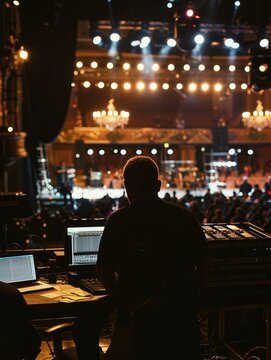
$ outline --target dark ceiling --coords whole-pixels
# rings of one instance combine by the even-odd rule
[[[201,18],[202,22],[216,24],[214,23],[223,24],[229,26],[236,22],[244,24],[263,26],[267,25],[271,16],[271,0],[240,0],[241,5],[235,13],[234,0],[205,0],[183,1],[172,1],[173,6],[170,10],[167,7],[168,0],[90,0],[74,0],[75,15],[80,19],[101,20],[107,20],[112,16],[114,20],[118,21],[123,20],[162,21],[167,21],[171,20],[174,12],[182,7],[191,6],[197,11]]]
[[[217,55],[217,50],[209,47],[209,43],[222,43],[222,39],[228,34],[236,34],[236,40],[240,42],[241,46],[234,54],[239,55],[246,55],[250,48],[256,46],[260,37],[265,36],[271,38],[271,0],[240,0],[240,7],[235,6],[235,0],[193,0],[189,1],[173,0],[53,0],[26,0],[24,4],[24,15],[31,20],[39,21],[55,32],[61,25],[63,17],[71,21],[86,20],[90,25],[86,35],[90,38],[92,30],[113,28],[126,30],[131,24],[130,30],[122,35],[124,51],[127,51],[125,42],[125,38],[130,41],[137,24],[140,24],[141,29],[145,28],[150,30],[151,24],[155,24],[156,35],[172,35],[174,27],[174,14],[181,16],[187,7],[192,7],[200,17],[199,28],[201,32],[210,36],[201,48],[201,55],[207,54],[211,56]],[[157,42],[157,49],[152,49],[153,54],[159,52],[165,40],[160,38]],[[222,49],[226,55],[230,55],[229,49]],[[170,1],[172,8],[166,7]],[[177,38],[184,36],[177,33]],[[180,48],[187,50],[184,46]]]

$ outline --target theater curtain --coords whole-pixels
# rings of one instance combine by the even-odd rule
[[[76,46],[77,20],[74,10],[74,1],[70,0],[61,1],[59,0],[54,1],[50,0],[43,1],[39,0],[28,0],[22,2],[20,9],[21,33],[21,40],[23,44],[29,52],[29,59],[24,68],[24,127],[26,131],[43,143],[50,143],[55,139],[63,127],[69,103],[75,58]]]

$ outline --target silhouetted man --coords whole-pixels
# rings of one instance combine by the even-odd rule
[[[98,353],[99,327],[105,318],[106,311],[110,311],[115,305],[117,310],[117,322],[119,329],[128,328],[136,310],[135,324],[133,338],[137,345],[132,348],[132,355],[134,360],[154,360],[175,358],[188,360],[199,360],[199,331],[197,317],[197,309],[198,293],[207,278],[211,262],[209,251],[203,231],[195,218],[188,210],[173,204],[167,203],[158,197],[161,184],[157,165],[151,158],[144,156],[130,158],[126,164],[123,171],[124,183],[129,201],[129,205],[118,210],[109,217],[101,240],[96,271],[98,277],[111,294],[108,298],[104,298],[96,303],[88,324],[86,316],[81,316],[75,326],[75,337],[80,360],[87,359],[98,360]],[[94,338],[96,342],[96,354],[92,351],[94,343]],[[123,347],[127,345],[122,341]]]

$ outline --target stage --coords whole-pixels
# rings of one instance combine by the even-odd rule
[[[118,188],[96,187],[89,187],[74,187],[72,192],[72,196],[74,200],[84,199],[95,200],[100,199],[107,195],[114,199],[120,198],[122,196],[127,194],[124,188]],[[221,191],[227,198],[232,196],[234,191],[238,191],[238,189],[232,189],[226,188],[224,183],[215,184],[210,183],[209,186],[211,193],[213,193]],[[185,189],[171,188],[162,188],[158,194],[159,198],[163,198],[167,192],[172,196],[173,196],[174,191],[177,198],[180,199],[185,195],[186,191]],[[38,198],[42,199],[61,200],[63,197],[58,191],[50,192],[45,188],[38,197]],[[206,193],[207,189],[191,189],[190,192],[193,196],[198,197],[202,197]]]

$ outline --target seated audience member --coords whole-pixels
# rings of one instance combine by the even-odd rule
[[[40,351],[41,341],[38,332],[29,320],[27,312],[27,305],[21,293],[13,285],[0,282],[0,303],[1,315],[0,338],[0,358],[4,360],[35,360]]]
[[[258,199],[262,198],[263,194],[263,191],[260,189],[259,184],[255,184],[254,187],[254,188],[251,195],[251,199],[252,201],[256,201]]]
[[[271,198],[271,175],[270,177],[269,175],[268,180],[265,184],[264,186],[265,198],[266,200],[270,200]]]
[[[160,189],[159,171],[155,162],[147,156],[139,156],[129,159],[123,170],[124,183],[130,204],[111,214],[107,221],[100,244],[96,270],[97,276],[111,294],[94,302],[87,312],[83,311],[75,323],[74,334],[79,360],[99,360],[99,339],[101,327],[108,314],[116,309],[117,318],[116,337],[127,330],[127,336],[134,315],[132,343],[137,345],[130,347],[133,360],[163,360],[167,359],[196,360],[200,358],[199,352],[200,334],[197,316],[199,292],[207,279],[212,262],[207,242],[201,227],[191,212],[184,208],[164,201],[157,196]],[[129,335],[120,343],[121,354],[113,359],[124,359],[123,354],[129,342]],[[106,358],[111,359],[114,343],[114,338]]]
[[[222,214],[222,210],[220,208],[216,208],[214,211],[213,217],[211,219],[211,223],[225,223],[225,219],[223,215]]]
[[[243,182],[240,186],[239,191],[244,197],[248,196],[248,195],[251,191],[252,190],[252,186],[248,181],[248,179],[245,175],[243,178]]]

